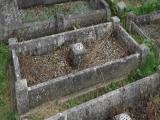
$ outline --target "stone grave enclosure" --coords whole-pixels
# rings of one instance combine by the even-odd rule
[[[158,33],[160,33],[159,29],[160,27],[159,23],[160,19],[160,11],[156,11],[154,12],[153,12],[149,14],[138,16],[134,15],[133,13],[129,13],[128,15],[127,22],[127,28],[130,33],[136,33],[140,36],[146,39],[152,39],[155,43],[157,46],[158,54],[160,50],[160,36],[159,38],[160,34]]]
[[[110,11],[111,0],[7,0],[0,7],[1,12],[0,17],[1,21],[0,22],[0,36],[2,41],[8,42],[11,55],[11,59],[12,63],[10,67],[11,78],[13,97],[18,114],[25,118],[27,113],[41,106],[49,103],[55,101],[55,102],[68,99],[72,97],[82,96],[106,86],[113,82],[124,80],[134,71],[145,63],[149,52],[149,48],[142,44],[137,43],[130,34],[135,33],[146,39],[152,39],[156,43],[159,53],[160,49],[160,10],[146,15],[137,16],[130,12],[127,18],[127,28],[129,33],[121,26],[119,17],[111,17],[111,9]],[[57,114],[45,119],[48,120],[106,120],[115,107],[128,107],[130,104],[134,106],[141,96],[145,94],[148,95],[157,91],[160,85],[160,71],[158,68],[157,72],[147,77],[110,92],[72,108],[63,110],[63,112]],[[124,12],[127,6],[124,2],[119,1],[116,6],[120,15]],[[38,13],[41,18],[44,14],[44,19],[36,18]],[[85,10],[81,12],[81,7]],[[34,16],[35,14],[35,19],[30,19]],[[121,114],[113,119],[117,119]],[[80,3],[80,7],[76,5]],[[60,5],[61,9],[57,9]]]
[[[30,0],[29,2],[26,0],[15,0],[11,1],[6,1],[6,4],[3,5],[1,9],[3,9],[0,11],[3,11],[1,16],[4,21],[0,21],[3,27],[3,36],[1,36],[2,40],[5,40],[11,37],[15,37],[15,36],[21,41],[22,41],[35,38],[53,34],[66,31],[68,30],[72,30],[80,27],[87,26],[104,22],[109,21],[111,17],[111,12],[109,6],[105,1],[106,0],[93,0],[87,1],[89,0],[84,1],[78,0],[80,1],[55,0],[43,0],[45,1],[39,0]],[[36,21],[24,22],[21,17],[23,13],[22,11],[30,11],[30,9],[36,9],[30,13],[35,14],[33,17],[35,17],[37,12],[40,11],[44,12],[44,6],[47,10],[52,5],[53,7],[60,4],[65,7],[66,6],[65,4],[75,3],[81,1],[79,2],[85,2],[89,8],[89,10],[83,12],[78,14],[79,13],[65,15],[63,12],[59,14],[54,13],[54,18],[47,19],[40,21]],[[26,12],[26,16],[29,16],[30,14]],[[64,12],[68,10],[69,9],[65,8]],[[50,14],[49,15],[53,12],[49,10]],[[35,6],[35,5],[39,5],[40,6]],[[44,15],[46,14],[48,13],[44,13]]]
[[[108,22],[75,30],[43,37],[38,38],[29,40],[23,42],[19,42],[16,38],[9,39],[9,45],[12,53],[13,67],[13,71],[15,78],[15,97],[17,105],[17,109],[20,114],[27,112],[30,109],[40,105],[50,100],[57,100],[66,96],[96,85],[97,84],[110,82],[118,79],[122,79],[126,78],[129,74],[145,61],[147,54],[148,49],[145,47],[136,43],[134,39],[125,31],[123,27],[121,27],[119,18],[115,17],[112,17],[112,22]],[[112,58],[114,56],[104,58],[102,63],[97,62],[96,59],[92,61],[96,61],[94,65],[83,67],[74,68],[70,73],[65,73],[58,76],[53,77],[49,76],[50,79],[45,79],[39,82],[39,78],[34,78],[33,81],[37,80],[33,85],[30,81],[30,77],[26,78],[24,76],[25,72],[29,76],[34,72],[28,72],[29,67],[23,71],[23,66],[22,62],[28,60],[28,58],[33,57],[33,61],[37,61],[38,57],[44,58],[44,54],[48,56],[51,52],[55,53],[59,50],[67,49],[71,44],[80,43],[84,45],[86,49],[86,52],[84,54],[90,55],[91,53],[87,51],[90,50],[88,46],[94,47],[91,44],[95,42],[96,46],[101,43],[103,45],[107,48],[110,38],[112,42],[122,46],[122,54],[118,57]],[[22,59],[21,56],[30,56],[26,59]],[[115,46],[110,45],[109,49]],[[44,77],[47,73],[42,73]],[[106,60],[111,57],[112,59]],[[112,50],[111,53],[115,53]],[[53,58],[55,55],[53,53]],[[37,67],[41,65],[40,63]],[[42,68],[40,66],[40,71]],[[107,44],[103,43],[107,42]],[[87,60],[90,58],[89,56]],[[80,62],[83,63],[83,61]],[[56,65],[58,64],[54,63]]]
[[[156,92],[160,85],[160,80],[159,72],[142,79],[118,89],[108,93],[104,95],[94,99],[82,104],[58,114],[47,119],[45,120],[81,120],[79,119],[88,120],[104,120],[108,119],[108,116],[111,116],[113,109],[116,108],[116,107],[121,109],[122,105],[124,107],[135,105],[139,102],[139,98],[145,94],[147,95],[147,94]]]

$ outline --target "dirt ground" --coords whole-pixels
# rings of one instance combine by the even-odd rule
[[[160,94],[159,90],[157,90],[157,93],[151,94],[148,96],[144,97],[144,96],[139,99],[138,100],[134,105],[127,108],[123,107],[121,109],[117,108],[115,108],[112,112],[112,114],[115,114],[109,118],[109,120],[115,115],[125,112],[126,112],[131,116],[132,120],[160,120]]]
[[[93,42],[88,44],[84,44],[87,51],[78,68],[73,68],[70,66],[70,62],[68,58],[69,51],[69,47],[65,47],[65,46],[56,50],[51,53],[46,55],[36,56],[27,56],[21,55],[19,56],[20,60],[20,62],[22,77],[27,79],[28,83],[29,87],[30,86],[58,77],[66,75],[70,73],[74,73],[81,70],[98,65],[103,64],[107,62],[112,61],[126,56],[131,53],[128,53],[128,48],[123,48],[113,35],[112,35],[108,38],[106,38],[101,40],[97,40]]]

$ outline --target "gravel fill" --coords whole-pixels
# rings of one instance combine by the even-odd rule
[[[70,65],[70,63],[68,57],[69,51],[69,47],[64,46],[60,48],[57,49],[57,50],[45,55],[37,56],[30,56],[20,55],[19,54],[22,77],[27,79],[28,83],[28,86],[30,86],[55,78],[66,75],[70,73],[74,73],[81,70],[98,65],[103,64],[107,62],[127,56],[128,54],[122,46],[116,39],[112,34],[109,38],[106,38],[101,40],[97,40],[93,42],[86,44],[84,44],[85,48],[86,48],[87,52],[82,60],[82,61],[78,68],[72,68]]]

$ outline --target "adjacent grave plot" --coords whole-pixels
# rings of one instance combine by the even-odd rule
[[[160,43],[160,18],[159,20],[146,24],[138,26],[142,29],[142,32],[143,30],[145,34],[150,38],[154,40],[159,43]]]
[[[82,104],[58,114],[47,119],[45,120],[61,120],[59,119],[66,120],[64,119],[71,120],[82,120],[80,119],[87,120],[112,120],[115,115],[123,113],[128,113],[131,117],[132,119],[145,120],[149,120],[153,119],[155,120],[159,120],[160,114],[159,108],[160,106],[159,89],[160,83],[159,79],[160,77],[159,72],[156,72],[156,73],[147,77],[130,84],[101,96],[95,99],[94,99]]]
[[[129,10],[133,8],[133,7],[137,8],[142,6],[144,3],[145,2],[150,1],[148,0],[106,0],[110,5],[111,7],[112,5],[112,9],[117,9],[117,11],[119,14],[120,16],[125,10]]]
[[[125,17],[127,12],[133,11],[134,13],[138,15],[142,15],[153,12],[153,11],[160,10],[160,7],[159,0],[106,0],[110,5],[111,7],[112,5],[112,9],[113,13],[123,17]]]
[[[93,10],[91,6],[90,6],[88,1],[72,1],[68,2],[59,4],[55,4],[48,6],[38,6],[30,8],[25,9],[21,9],[20,12],[21,18],[23,22],[32,22],[37,21],[50,20],[54,20],[56,19],[56,15],[59,14],[63,14],[69,16],[67,15],[76,14],[85,14]]]
[[[109,5],[103,0],[98,1],[94,0],[78,0],[74,1],[59,1],[61,2],[56,1],[52,3],[52,2],[46,5],[42,4],[40,4],[37,6],[28,7],[24,9],[20,7],[20,9],[18,6],[20,1],[15,2],[13,6],[10,6],[11,11],[13,9],[12,13],[4,10],[4,16],[12,16],[9,14],[15,14],[13,15],[17,18],[11,21],[7,20],[12,18],[8,18],[6,21],[10,22],[12,24],[11,28],[10,25],[6,31],[5,38],[3,39],[10,37],[17,37],[19,41],[24,41],[30,39],[38,38],[39,37],[51,35],[57,33],[64,32],[64,31],[77,29],[82,27],[87,26],[93,25],[105,22],[110,20],[111,16],[111,13]],[[29,1],[30,4],[33,1]],[[28,0],[27,1],[24,2],[28,2]]]
[[[136,33],[142,37],[146,39],[152,39],[156,44],[159,50],[160,42],[160,29],[159,31],[160,25],[160,11],[157,11],[149,14],[138,16],[133,15],[135,14],[130,13],[128,16],[128,20],[127,24],[128,30],[132,33]]]
[[[16,42],[16,39],[13,38],[9,40],[10,46],[12,50],[12,55],[16,82],[15,83],[17,107],[19,114],[23,113],[45,102],[52,100],[58,100],[58,99],[73,93],[79,92],[100,83],[109,82],[114,80],[121,79],[126,77],[134,70],[140,65],[142,64],[146,57],[147,53],[143,51],[147,51],[143,46],[139,46],[134,40],[120,25],[118,17],[112,17],[113,22],[110,22],[75,30],[63,33],[53,35],[30,40],[25,42]],[[68,49],[71,44],[79,43],[83,43],[86,48],[86,52],[82,58],[81,63],[75,68],[70,66],[68,60]]]
[[[112,111],[112,113],[113,115],[109,117],[111,118],[115,115],[118,114],[125,112],[126,112],[130,115],[132,119],[139,120],[159,120],[160,118],[160,95],[159,88],[157,88],[157,89],[153,94],[152,92],[147,95],[147,94],[141,96],[136,100],[139,102],[132,105],[127,106],[129,107],[120,106],[116,108],[116,106]]]

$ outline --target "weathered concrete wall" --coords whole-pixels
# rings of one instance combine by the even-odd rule
[[[115,62],[110,62],[103,65],[101,65],[87,69],[86,69],[75,74],[70,74],[66,76],[57,78],[50,81],[46,82],[30,87],[29,88],[29,100],[30,108],[32,108],[41,104],[49,100],[47,99],[48,97],[50,101],[51,100],[55,100],[60,98],[61,97],[69,95],[69,94],[77,92],[81,90],[97,84],[102,82],[109,81],[107,82],[112,81],[115,79],[123,77],[128,76],[129,73],[137,68],[139,64],[139,60],[140,56],[139,54],[135,54],[128,57],[114,61]],[[125,66],[125,70],[124,68]]]
[[[54,100],[59,98],[81,90],[95,85],[99,83],[110,81],[118,78],[125,77],[132,71],[136,69],[140,64],[139,64],[141,60],[140,58],[144,55],[136,49],[130,56],[100,65],[80,71],[74,74],[71,74],[64,76],[30,87],[28,87],[28,91],[24,88],[25,94],[29,96],[25,97],[24,101],[20,99],[21,100],[17,99],[21,105],[26,100],[26,104],[30,104],[28,105],[31,109],[32,108],[41,104],[49,100]],[[114,22],[105,23],[80,29],[49,36],[38,38],[40,39],[33,39],[29,41],[21,42],[18,43],[12,40],[8,40],[10,41],[10,48],[14,50],[16,54],[17,53],[27,54],[34,55],[38,55],[46,53],[52,51],[58,47],[62,46],[63,45],[68,45],[73,43],[82,42],[89,42],[91,41],[100,39],[107,35],[111,35],[117,26],[119,26],[119,22],[113,21]],[[135,45],[136,45],[134,41],[129,42],[129,36],[126,37],[126,33],[124,34],[122,29],[122,36],[118,35],[117,40],[122,39],[122,44],[131,43]],[[26,111],[28,109],[27,106],[23,109],[23,108],[18,108],[19,112],[20,113]],[[21,92],[17,92],[18,96]],[[27,99],[28,97],[29,103],[28,103],[27,103]],[[17,87],[18,91],[20,90]],[[138,48],[141,49],[141,47]]]
[[[109,4],[105,1],[107,0],[100,0],[100,6],[105,9],[107,13],[106,12],[107,20],[108,21],[112,20],[111,19],[111,15],[112,17],[111,12],[111,10]]]
[[[18,40],[21,41],[30,39],[35,38],[36,38],[49,35],[53,34],[57,32],[56,24],[56,20],[48,20],[46,21],[39,22],[27,23],[23,24],[20,28],[13,31],[14,35],[13,37],[17,37]]]
[[[106,120],[108,116],[110,116],[111,113],[110,112],[115,108],[119,106],[128,106],[131,104],[138,102],[137,100],[140,96],[147,95],[147,93],[151,93],[155,91],[156,91],[157,87],[158,89],[160,85],[160,77],[159,73],[156,73],[152,75],[142,79],[136,82],[132,83],[114,91],[108,93],[104,95],[75,107],[65,111],[65,112],[57,114],[57,115],[47,119],[45,120]]]
[[[66,2],[70,2],[73,1],[71,2],[77,1],[79,0],[17,0],[18,8],[23,9],[21,8],[26,8],[31,7],[37,5],[44,5],[57,4]],[[100,8],[101,5],[100,0],[88,0],[91,6],[96,9],[99,8]]]
[[[72,1],[79,1],[77,0],[17,0],[18,6],[20,8],[26,8],[31,7],[37,5],[43,5],[56,4],[67,2]]]
[[[116,23],[115,25],[114,23],[114,31],[117,36],[117,40],[118,38],[123,46],[124,45],[125,50],[126,52],[129,51],[132,53],[132,52],[136,51],[140,53],[141,54],[140,63],[141,65],[145,64],[146,59],[149,52],[149,48],[143,45],[140,45],[134,40],[132,36],[127,33],[125,29],[121,26],[120,27],[120,23]]]
[[[137,25],[141,25],[145,24],[159,20],[160,20],[160,11],[154,11],[156,12],[151,12],[153,13],[143,15],[137,16],[132,13],[129,13],[127,17],[127,25],[128,29],[129,29],[131,22],[135,22]]]
[[[133,22],[131,22],[131,32],[135,32],[142,37],[145,38],[149,39],[147,35],[144,33],[142,29],[137,26],[139,25],[137,25]]]
[[[81,26],[85,26],[92,25],[105,22],[107,21],[107,13],[105,9],[101,9],[99,10],[95,10],[91,11],[86,14],[74,15],[66,16],[64,17],[62,22],[63,24],[62,28],[61,26],[56,27],[59,29],[61,30],[59,31],[63,31],[73,29],[73,26],[75,26],[79,25],[81,28]]]
[[[88,27],[75,30],[58,34],[53,35],[39,38],[30,40],[28,41],[22,42],[18,42],[14,45],[12,45],[12,49],[13,48],[17,51],[15,52],[27,54],[33,55],[31,54],[37,55],[47,53],[58,47],[62,45],[68,45],[73,43],[82,42],[87,42],[102,38],[106,33],[110,34],[113,30],[112,24],[110,21],[109,23],[105,23],[93,26]]]
[[[101,23],[107,21],[109,21],[111,17],[111,12],[109,7],[107,3],[102,1],[101,6],[96,9],[93,8],[93,11],[86,13],[87,14],[75,15],[64,16],[58,17],[61,15],[57,15],[55,20],[48,20],[40,22],[26,23],[22,23],[22,21],[20,17],[20,13],[18,9],[17,2],[16,0],[8,0],[8,2],[4,1],[0,12],[0,31],[1,39],[4,40],[8,39],[11,37],[16,37],[19,39],[18,40],[22,41],[30,39],[36,38],[53,34],[63,32],[69,30],[73,30],[74,28],[74,26],[78,25],[79,27],[83,27],[95,24]],[[94,1],[90,0],[92,1],[90,2],[95,4]],[[29,3],[33,3],[31,2],[29,2]],[[33,1],[35,0],[31,0]]]
[[[16,28],[17,28],[21,25],[21,21],[17,13],[18,13],[18,8],[17,10],[16,3],[13,1],[15,0],[1,0],[0,3],[0,41],[7,37],[7,36],[12,34],[12,32],[11,31]]]
[[[129,35],[126,31],[121,25],[117,25],[114,30],[115,33],[117,37],[120,41],[122,45],[129,47],[131,47],[128,49],[133,49],[133,51],[141,49],[140,48],[140,47],[138,43],[130,36],[132,35]]]
[[[13,38],[9,40],[9,46],[11,51],[12,59],[12,64],[13,66],[11,71],[9,72],[14,72],[10,74],[14,75],[11,77],[13,77],[11,82],[12,84],[13,89],[12,94],[15,95],[13,99],[14,99],[15,105],[18,113],[21,114],[22,114],[28,111],[29,109],[29,103],[28,92],[28,88],[26,79],[22,79],[21,76],[20,66],[18,56],[15,50],[12,46],[16,44],[16,40],[17,39]]]

